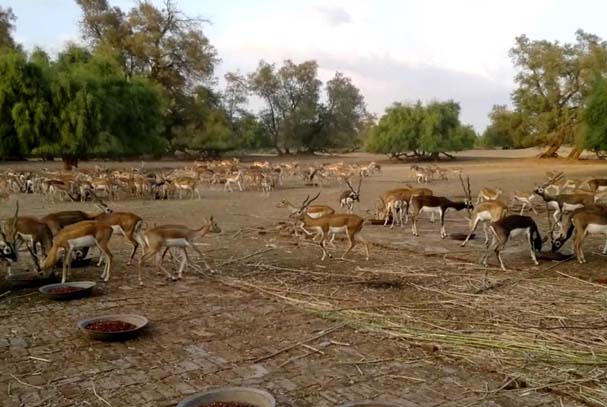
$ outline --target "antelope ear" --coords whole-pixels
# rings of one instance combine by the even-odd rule
[[[209,219],[211,223],[214,221],[214,217],[212,214]]]

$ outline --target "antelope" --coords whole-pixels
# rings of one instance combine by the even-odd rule
[[[473,209],[473,205],[468,200],[461,202],[454,202],[445,197],[429,196],[413,196],[410,201],[410,205],[412,221],[412,232],[414,236],[419,236],[417,230],[417,218],[421,212],[439,213],[441,224],[440,234],[442,239],[443,239],[447,236],[444,224],[444,218],[447,211],[452,208],[458,211],[465,209]]]
[[[37,256],[37,251],[38,244],[40,244],[42,256],[46,256],[52,246],[53,236],[49,227],[44,223],[33,217],[22,216],[17,218],[17,222],[8,222],[4,224],[4,232],[9,238],[8,242],[12,243],[14,248],[18,252],[21,245],[24,242],[34,261],[36,268],[39,268],[39,260]]]
[[[499,221],[505,217],[508,210],[508,206],[500,200],[489,200],[476,205],[473,210],[470,220],[470,231],[461,246],[464,247],[471,237],[480,222],[483,222],[483,228],[485,236],[485,245],[488,245],[489,239],[487,223],[490,223]]]
[[[429,196],[433,195],[433,190],[426,188],[415,188],[409,185],[404,188],[399,188],[385,191],[379,199],[376,209],[376,217],[386,219],[385,225],[386,225],[391,213],[392,208],[388,208],[387,202],[391,200],[395,202],[395,198],[391,198],[391,195],[399,195],[401,203],[396,206],[405,206],[405,223],[408,223],[408,212],[410,200],[412,196]],[[434,214],[432,214],[432,221],[434,221]]]
[[[410,166],[411,170],[415,172],[416,180],[418,184],[424,182],[422,183],[427,183],[428,181],[428,171],[424,168],[415,165]]]
[[[341,193],[339,201],[341,208],[346,208],[348,213],[353,213],[354,202],[360,202],[360,190],[362,182],[362,177],[361,177],[358,184],[357,188],[355,190],[348,179],[344,179],[349,189]]]
[[[108,247],[108,244],[114,229],[110,226],[94,220],[83,221],[67,226],[60,230],[54,238],[53,244],[49,252],[42,265],[43,270],[48,270],[55,266],[58,260],[58,253],[59,249],[64,249],[65,253],[63,260],[62,278],[61,282],[65,284],[68,274],[71,269],[71,257],[74,250],[94,247],[98,247],[105,260],[104,270],[101,277],[105,282],[109,281],[113,257]]]
[[[367,261],[369,258],[369,250],[367,241],[359,235],[364,225],[364,219],[357,215],[351,214],[331,214],[316,218],[310,217],[306,212],[307,207],[321,194],[319,193],[312,199],[306,198],[299,210],[291,215],[302,222],[306,228],[317,231],[317,235],[320,236],[319,245],[322,251],[321,262],[328,256],[332,258],[331,254],[327,252],[324,245],[326,238],[329,233],[336,234],[344,231],[350,244],[340,259],[345,260],[345,256],[352,250],[358,241],[362,242],[365,247],[366,257]]]
[[[585,238],[589,234],[604,234],[607,238],[607,207],[596,205],[578,209],[573,212],[570,216],[567,223],[565,235],[561,234],[558,238],[553,241],[552,248],[553,253],[560,250],[566,241],[572,236],[574,229],[576,233],[574,238],[573,245],[577,260],[581,264],[586,263],[587,261],[582,249],[582,244]],[[607,254],[607,241],[602,250],[603,255]]]
[[[161,258],[158,256],[156,260],[156,266],[158,270],[164,271],[168,278],[174,281],[182,278],[182,274],[185,267],[189,264],[189,260],[187,252],[188,247],[194,249],[203,261],[209,271],[210,267],[204,259],[204,254],[196,246],[193,241],[204,236],[209,233],[221,233],[221,229],[214,220],[212,215],[206,223],[198,229],[191,229],[182,225],[165,225],[155,227],[144,232],[143,237],[145,244],[145,252],[139,261],[139,284],[143,286],[142,271],[146,261],[159,254],[162,249],[178,248],[183,251],[183,258],[180,265],[177,276],[172,275],[161,263]]]
[[[17,257],[18,250],[15,246],[15,242],[17,235],[17,226],[19,206],[17,201],[16,210],[14,215],[11,221],[11,229],[12,233],[7,237],[4,231],[0,228],[0,238],[3,240],[0,243],[0,256],[3,261],[7,263],[7,273],[9,276],[12,275],[11,264],[18,261],[18,255]]]
[[[238,170],[238,172],[236,176],[230,175],[231,176],[226,176],[225,181],[224,190],[228,190],[233,193],[232,184],[236,184],[238,187],[239,191],[243,192],[243,188],[241,183],[242,177],[242,170]]]
[[[305,213],[312,218],[318,218],[327,215],[331,215],[335,213],[334,209],[328,206],[324,205],[314,205],[305,207]],[[289,208],[291,211],[290,217],[294,217],[300,210],[300,208],[295,206],[287,200],[283,199],[280,203],[276,205],[279,208]],[[310,236],[312,233],[306,230],[303,222],[299,221],[298,223],[298,227],[303,230],[306,235]],[[295,234],[297,237],[297,230],[295,230]]]
[[[500,195],[504,192],[502,190],[498,188],[494,189],[483,187],[479,192],[476,203],[478,204],[484,201],[493,201],[499,199]]]
[[[480,263],[487,268],[487,261],[490,251],[494,251],[499,261],[501,269],[507,271],[501,257],[501,253],[509,240],[523,234],[527,236],[529,244],[530,254],[533,262],[536,266],[539,265],[535,253],[541,251],[543,243],[547,240],[547,235],[543,240],[540,234],[536,223],[531,217],[518,215],[509,215],[498,221],[490,224],[489,228],[493,236],[491,245],[487,247],[484,253],[481,257]]]
[[[197,180],[193,178],[187,177],[180,177],[173,180],[173,184],[175,188],[179,191],[179,198],[182,199],[182,191],[190,191],[190,196],[193,200],[195,191],[199,199],[201,199],[200,191],[197,187]]]
[[[532,210],[534,214],[538,214],[536,210],[533,205],[532,200],[534,200],[537,195],[534,193],[525,193],[517,191],[512,193],[512,199],[511,203],[519,202],[523,204],[520,211],[520,215],[522,216],[527,205]]]
[[[607,190],[607,179],[598,179],[594,178],[596,179],[591,179],[587,181],[587,183],[592,192],[598,192]]]
[[[555,211],[553,216],[557,224],[561,224],[562,214],[566,211],[570,211],[594,204],[594,195],[585,193],[549,195],[546,191],[547,187],[562,179],[563,175],[562,173],[558,173],[534,190],[534,193],[542,197],[549,208],[553,208]]]
[[[408,213],[409,201],[412,196],[410,189],[396,189],[398,190],[387,191],[390,193],[385,193],[384,196],[379,198],[385,210],[384,226],[386,226],[391,214],[392,220],[391,229],[397,220],[397,218],[402,228],[404,224],[408,222]],[[403,224],[403,213],[405,213],[405,221]]]

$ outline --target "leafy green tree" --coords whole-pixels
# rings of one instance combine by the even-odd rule
[[[584,137],[584,147],[596,153],[599,157],[604,158],[607,150],[607,80],[599,77],[594,83],[588,99],[587,106],[583,114],[585,139]]]
[[[579,138],[581,116],[592,80],[598,75],[607,75],[607,43],[596,36],[580,31],[576,31],[576,42],[572,44],[564,44],[543,40],[533,41],[524,35],[516,38],[515,46],[511,49],[510,54],[515,65],[520,70],[514,79],[518,86],[512,95],[516,111],[521,114],[528,132],[526,145],[549,145],[548,149],[542,156],[553,157],[563,143],[575,143]],[[575,148],[570,156],[576,158],[581,154],[582,150]]]
[[[43,132],[39,132],[34,142],[33,154],[47,157],[62,156],[67,169],[77,164],[79,159],[91,157],[121,157],[153,152],[164,149],[165,143],[160,136],[163,130],[163,101],[161,93],[157,86],[142,78],[136,77],[127,80],[120,66],[113,59],[92,54],[85,49],[72,45],[58,55],[57,60],[52,62],[48,68],[40,67],[40,71],[48,70],[49,89],[48,108],[44,118],[46,125]],[[45,59],[38,54],[39,63],[45,65]]]
[[[0,49],[5,48],[15,48],[16,44],[11,34],[14,28],[14,22],[16,18],[11,8],[4,8],[0,6]]]
[[[394,158],[410,157],[438,159],[440,154],[453,158],[448,152],[457,151],[473,147],[477,137],[471,126],[462,125],[459,120],[460,106],[451,100],[446,102],[433,102],[424,107],[419,101],[415,105],[396,103],[388,108],[375,127],[370,132],[366,147],[369,152],[386,154]]]
[[[188,118],[181,115],[190,109],[183,104],[191,103],[190,93],[195,88],[212,82],[215,65],[218,61],[216,49],[212,46],[202,30],[203,19],[188,16],[178,9],[174,0],[164,0],[161,8],[148,1],[138,1],[134,7],[126,12],[117,7],[111,7],[107,0],[76,0],[83,12],[83,18],[81,22],[84,38],[89,41],[97,52],[113,56],[119,60],[127,76],[145,76],[161,86],[167,92],[168,98],[165,137],[170,140],[173,136],[181,136],[182,129],[197,126],[186,122]],[[180,131],[173,131],[173,127],[178,127]]]
[[[529,132],[526,130],[525,123],[520,112],[510,110],[504,105],[494,105],[489,116],[491,122],[484,132],[480,143],[483,147],[520,148],[536,145],[528,136]]]
[[[0,53],[0,157],[17,159],[27,156],[39,137],[48,130],[49,112],[50,108],[48,83],[41,68],[28,60],[24,54],[16,49]]]

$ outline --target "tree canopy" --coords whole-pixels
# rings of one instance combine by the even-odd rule
[[[11,33],[14,28],[14,22],[16,18],[11,8],[4,8],[0,5],[0,50],[3,48],[15,48],[16,45]]]
[[[371,128],[366,147],[369,152],[386,154],[393,158],[411,157],[436,159],[441,154],[451,157],[448,152],[459,151],[473,147],[476,141],[476,134],[472,127],[461,124],[459,118],[460,108],[459,104],[453,101],[439,102],[431,102],[425,106],[419,101],[415,104],[408,104],[396,103],[388,108],[375,127]]]
[[[602,158],[605,158],[605,153],[607,150],[607,80],[603,78],[597,78],[593,85],[588,98],[587,105],[583,115],[585,136],[584,143],[584,147],[594,152]]]

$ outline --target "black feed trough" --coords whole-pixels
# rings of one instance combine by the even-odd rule
[[[565,254],[558,252],[544,251],[546,252],[540,252],[536,253],[536,257],[538,260],[557,261],[562,261],[567,260],[573,257],[573,254]]]
[[[105,315],[92,317],[80,320],[77,324],[80,329],[84,334],[93,339],[105,341],[119,341],[129,339],[137,335],[143,328],[147,326],[148,322],[147,318],[139,315],[131,314],[115,314],[111,315]],[[111,327],[116,325],[116,329]],[[124,325],[120,328],[118,325]]]
[[[448,236],[451,238],[451,239],[459,241],[464,241],[468,235],[467,233],[453,233]],[[469,240],[471,240],[475,239],[476,234],[472,234]]]
[[[37,272],[33,271],[26,271],[24,272],[16,272],[6,276],[6,280],[11,286],[16,287],[37,287],[57,282],[56,277],[52,274],[41,274]]]

